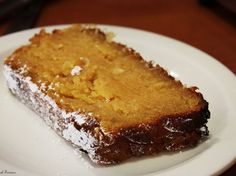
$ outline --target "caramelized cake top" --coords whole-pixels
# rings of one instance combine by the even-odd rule
[[[56,30],[51,33],[47,33],[43,30],[31,39],[31,44],[21,47],[5,60],[5,64],[15,69],[20,69],[25,68],[23,75],[31,77],[32,82],[37,84],[41,91],[52,98],[59,107],[69,112],[75,111],[91,115],[99,121],[102,129],[109,132],[123,128],[157,122],[161,117],[183,115],[198,111],[205,106],[205,102],[200,94],[195,92],[195,88],[186,88],[178,81],[168,75],[166,71],[157,65],[155,67],[151,64],[143,60],[141,56],[131,49],[112,41],[109,36],[95,28],[85,28],[79,25],[74,26],[61,30]]]

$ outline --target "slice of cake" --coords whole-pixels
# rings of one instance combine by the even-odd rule
[[[206,124],[209,117],[208,104],[200,93],[196,92],[196,87],[187,88],[173,78],[160,66],[153,66],[150,62],[146,62],[139,54],[123,45],[112,41],[110,37],[98,29],[75,25],[66,29],[60,30],[55,30],[51,33],[47,33],[43,30],[30,39],[31,44],[21,47],[5,60],[4,67],[4,72],[10,91],[24,103],[33,110],[42,118],[61,136],[74,146],[87,153],[91,160],[100,164],[111,164],[118,163],[134,156],[151,155],[163,151],[172,151],[194,146],[204,137],[208,135]]]

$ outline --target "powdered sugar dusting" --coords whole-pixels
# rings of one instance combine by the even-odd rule
[[[79,146],[83,146],[83,149],[87,151],[89,153],[94,154],[94,148],[96,144],[97,140],[91,135],[82,129],[79,131],[75,128],[73,124],[68,124],[67,129],[66,128],[63,132],[63,136],[66,140],[70,141],[74,144],[78,145]]]
[[[26,64],[25,64],[20,68],[19,69],[19,73],[22,74],[27,73],[28,72],[28,68]]]
[[[79,112],[67,112],[64,110],[60,109],[54,100],[39,89],[42,88],[42,82],[40,88],[34,83],[32,82],[32,78],[28,76],[26,77],[21,74],[17,71],[12,70],[8,65],[4,65],[4,74],[7,80],[8,87],[12,92],[14,94],[24,103],[32,109],[52,128],[61,136],[68,141],[70,141],[75,147],[80,148],[88,152],[88,154],[93,161],[96,162],[95,157],[95,152],[98,145],[98,140],[89,133],[82,128],[79,130],[74,127],[74,123],[76,122],[79,125],[82,125],[86,123],[86,117],[79,114]],[[74,122],[70,121],[70,119],[74,119]]]
[[[41,83],[40,88],[40,90],[45,91],[46,89],[46,84],[45,83]]]
[[[172,125],[170,120],[167,120],[165,126],[164,124],[164,128],[170,132],[175,133],[183,133],[183,131],[178,130],[174,127]]]
[[[71,75],[74,76],[79,74],[82,69],[80,66],[75,66],[71,71]]]
[[[27,76],[24,81],[29,85],[30,90],[34,93],[39,91],[39,88],[36,84],[31,81],[31,77]]]

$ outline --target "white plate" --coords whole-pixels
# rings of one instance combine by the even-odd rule
[[[130,161],[116,166],[106,167],[99,167],[90,163],[86,156],[81,156],[76,152],[44,124],[42,120],[10,94],[6,87],[2,72],[0,71],[0,172],[16,172],[16,175],[28,176],[39,175],[52,176],[50,175],[63,176],[93,175],[104,176],[137,175],[209,175],[222,173],[226,169],[234,163],[236,156],[236,140],[235,136],[236,132],[236,90],[236,80],[234,74],[230,72],[227,68],[210,56],[192,47],[175,40],[156,34],[135,29],[113,26],[100,26],[107,31],[111,31],[117,34],[115,40],[120,41],[137,50],[145,59],[154,60],[169,71],[175,77],[188,85],[197,85],[210,105],[211,117],[208,124],[210,132],[210,138],[195,148],[187,151],[170,154],[164,153],[153,157],[149,157]],[[33,29],[1,37],[0,44],[1,69],[2,71],[2,59],[22,44],[25,44],[32,35],[39,31],[39,29]],[[62,28],[66,26],[55,26],[46,28],[50,31],[54,28]]]

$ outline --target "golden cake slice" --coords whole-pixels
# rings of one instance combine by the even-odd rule
[[[206,124],[209,117],[208,104],[200,93],[196,92],[196,87],[187,88],[173,78],[160,66],[154,66],[149,62],[145,61],[140,55],[133,50],[121,44],[112,41],[110,37],[97,28],[84,27],[80,25],[75,25],[62,30],[55,30],[51,33],[47,33],[43,30],[30,39],[31,44],[21,47],[5,60],[4,67],[4,72],[10,91],[24,103],[38,114],[60,135],[76,147],[87,153],[93,162],[104,164],[114,164],[135,156],[149,155],[168,150],[172,151],[194,146],[204,137],[208,135]]]

